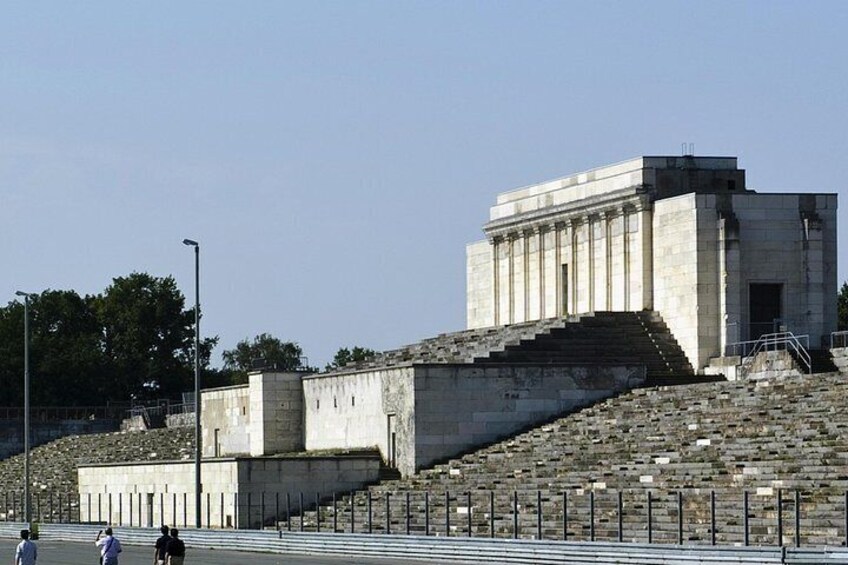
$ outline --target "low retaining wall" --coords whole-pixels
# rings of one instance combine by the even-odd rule
[[[661,564],[677,564],[696,563],[706,565],[731,564],[848,564],[848,549],[828,548],[727,547],[695,545],[652,545],[617,543],[540,541],[353,534],[294,533],[271,531],[237,531],[180,529],[180,536],[189,548],[224,549],[278,553],[380,557],[388,559],[420,559],[442,562],[508,563],[565,565],[582,563]],[[40,539],[90,543],[100,525],[76,525],[42,524],[40,528]],[[159,535],[157,528],[119,528],[115,534],[124,544],[152,546]],[[13,524],[17,533],[25,524]],[[4,529],[0,529],[3,538],[9,538]]]

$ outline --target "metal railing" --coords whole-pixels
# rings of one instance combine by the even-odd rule
[[[203,523],[208,530],[246,529],[345,534],[386,534],[430,537],[581,541],[585,542],[761,546],[848,545],[848,491],[791,491],[788,496],[780,489],[765,495],[748,491],[696,492],[647,490],[586,492],[576,489],[562,492],[527,491],[497,494],[493,491],[458,492],[400,491],[361,491],[342,496],[303,495],[229,495],[205,493],[202,509]],[[34,521],[44,524],[110,524],[116,527],[153,527],[164,523],[179,527],[192,527],[188,520],[194,518],[193,496],[172,494],[166,495],[36,495],[33,506]],[[22,505],[22,493],[0,495],[0,521],[19,522]],[[224,520],[224,513],[234,514],[235,520]]]
[[[812,361],[809,351],[809,335],[802,335],[796,336],[791,332],[787,331],[761,335],[758,339],[728,344],[725,351],[725,356],[738,356],[742,358],[743,369],[748,368],[759,353],[773,351],[787,351],[810,373],[812,369]]]
[[[848,331],[838,331],[830,333],[830,349],[841,348],[848,347]]]

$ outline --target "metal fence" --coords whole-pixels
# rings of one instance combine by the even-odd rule
[[[775,564],[782,563],[796,565],[848,564],[848,550],[830,547],[802,548],[624,544],[600,542],[547,541],[383,535],[315,533],[291,533],[283,531],[237,531],[181,529],[181,537],[190,549],[216,549],[321,555],[343,555],[349,559],[354,556],[385,558],[388,563],[398,559],[422,559],[430,562],[531,563],[542,565],[571,565],[591,563],[614,563],[638,565],[675,564],[725,565],[730,564]],[[40,527],[40,538],[44,540],[90,543],[96,527],[84,525],[61,525],[47,524]],[[121,528],[115,532],[125,545],[152,546],[160,533],[154,528]],[[0,536],[10,537],[26,524],[16,524],[8,534],[0,523]]]
[[[346,495],[314,493],[229,495],[206,493],[202,500],[202,527],[216,530],[247,528],[296,532],[417,535],[427,537],[501,538],[619,543],[727,545],[754,546],[848,545],[848,493],[777,490],[770,496],[747,492],[629,490],[625,491],[585,491],[577,489],[558,493],[540,490],[499,493],[492,491],[458,492],[400,491],[355,491]],[[34,494],[32,508],[34,521],[44,524],[107,524],[129,527],[151,527],[165,523],[180,527],[193,527],[194,497],[187,494],[131,495]],[[0,521],[19,521],[23,513],[22,493],[0,494]]]

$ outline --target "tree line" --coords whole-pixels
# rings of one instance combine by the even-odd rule
[[[155,277],[143,272],[116,278],[101,294],[81,296],[73,290],[46,290],[30,297],[29,317],[30,331],[30,398],[32,406],[90,406],[165,398],[178,400],[181,392],[194,390],[194,312],[171,276]],[[204,388],[245,383],[248,371],[257,366],[275,367],[279,370],[316,369],[302,366],[302,348],[296,342],[284,342],[268,334],[260,334],[253,339],[240,341],[234,349],[223,352],[224,368],[210,367],[211,355],[219,340],[217,336],[200,340],[201,381]],[[0,309],[0,406],[18,406],[23,404],[24,328],[24,304],[16,299]],[[330,370],[352,360],[362,360],[375,352],[355,346],[356,359],[347,348],[340,349],[333,362],[325,368]]]

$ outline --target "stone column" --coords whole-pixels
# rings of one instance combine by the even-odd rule
[[[720,354],[724,355],[728,344],[745,340],[748,337],[743,335],[741,294],[743,289],[741,287],[740,250],[739,243],[739,224],[737,218],[731,213],[721,213],[718,220],[719,240],[718,250],[719,256],[719,316]]]
[[[494,298],[493,311],[494,326],[501,325],[500,300],[500,249],[503,243],[503,237],[497,236],[492,239],[493,253],[493,294]]]
[[[545,246],[545,235],[547,231],[546,227],[540,226],[535,229],[534,233],[537,238],[538,268],[538,272],[539,284],[538,288],[539,302],[539,319],[546,319],[546,290],[545,279],[546,275]]]
[[[555,249],[555,258],[553,267],[555,271],[555,303],[556,315],[561,316],[563,312],[563,300],[567,301],[567,297],[562,297],[562,252],[563,230],[566,229],[564,223],[558,221],[554,226],[555,239],[554,243]]]

